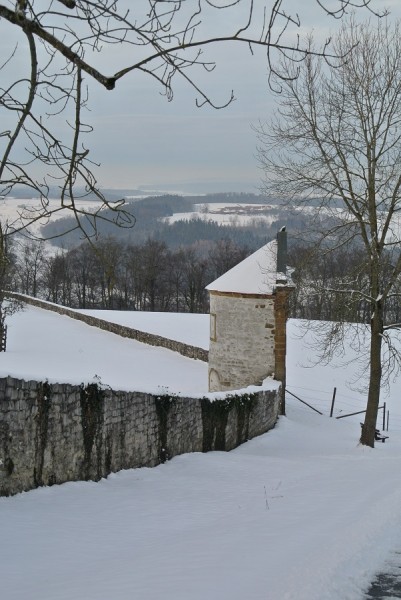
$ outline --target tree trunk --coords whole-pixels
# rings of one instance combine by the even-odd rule
[[[7,338],[7,327],[5,323],[5,315],[3,305],[3,300],[0,300],[0,352],[5,352],[6,350]]]
[[[7,327],[4,323],[0,323],[0,352],[5,352],[6,350],[7,336]]]
[[[380,397],[381,378],[382,372],[381,358],[382,336],[383,331],[382,310],[381,302],[377,301],[375,311],[371,323],[370,361],[370,372],[368,398],[365,419],[362,429],[360,443],[374,448],[376,426]]]

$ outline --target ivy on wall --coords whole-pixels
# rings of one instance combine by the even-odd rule
[[[102,477],[102,454],[103,438],[104,406],[105,390],[100,387],[97,383],[93,383],[86,386],[81,385],[80,399],[81,409],[81,420],[83,436],[84,453],[83,464],[83,478],[87,480],[94,476],[98,478]],[[97,453],[96,467],[94,475],[92,475],[93,470],[92,463],[92,454],[95,446]]]
[[[236,411],[237,415],[237,435],[236,446],[247,440],[249,435],[249,422],[250,416],[258,400],[257,394],[253,394],[231,395],[221,400],[216,400],[212,401],[207,398],[202,398],[201,403],[203,427],[203,452],[207,452],[211,450],[226,450],[226,434],[229,415],[232,411]]]

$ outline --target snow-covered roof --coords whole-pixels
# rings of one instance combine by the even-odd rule
[[[251,295],[256,294],[264,294],[268,295],[273,293],[276,286],[286,282],[285,274],[277,273],[277,240],[273,240],[265,245],[224,274],[206,287],[207,291],[212,291],[238,293]]]

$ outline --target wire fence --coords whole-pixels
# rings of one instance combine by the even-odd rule
[[[366,396],[356,393],[354,397],[347,393],[343,393],[335,387],[331,390],[327,389],[309,388],[298,386],[290,386],[286,388],[286,394],[287,402],[291,401],[295,402],[306,411],[312,410],[321,415],[326,415],[337,419],[350,418],[357,418],[361,419],[366,411]],[[383,401],[379,408],[377,427],[388,432],[391,423],[392,430],[401,429],[401,416],[393,415],[390,420],[389,402]]]

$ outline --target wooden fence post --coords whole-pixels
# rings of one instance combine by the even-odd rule
[[[332,401],[330,413],[330,417],[334,416],[333,415],[334,406],[336,394],[336,387],[334,387],[332,399]]]

